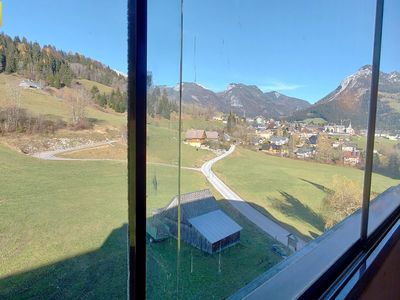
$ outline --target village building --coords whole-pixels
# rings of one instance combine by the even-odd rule
[[[351,121],[349,125],[345,130],[346,134],[353,135],[355,134],[355,132],[353,128],[352,129]]]
[[[345,152],[353,152],[357,151],[357,147],[356,144],[350,143],[346,143],[342,145],[342,151]]]
[[[267,140],[271,138],[273,134],[274,133],[270,130],[265,130],[267,131],[258,131],[256,132],[259,137],[264,139],[268,139]]]
[[[216,200],[209,190],[206,189],[185,194],[181,194],[180,199],[180,204],[181,218],[180,222],[181,238],[184,242],[203,251],[211,254],[219,252],[239,242],[242,228],[233,220],[220,209]],[[168,228],[169,235],[177,238],[178,226],[178,196],[175,196],[167,206],[161,209],[156,210],[152,219],[158,220],[152,224],[162,224]],[[153,228],[146,231],[150,235],[154,232],[158,232],[158,229]],[[165,230],[161,228],[161,233]]]
[[[265,125],[265,119],[261,116],[259,116],[255,118],[255,121],[257,125]]]
[[[313,135],[309,137],[308,140],[310,145],[316,145],[317,143],[318,137],[317,135]]]
[[[206,132],[203,130],[202,130],[191,129],[187,131],[185,136],[185,140],[188,144],[192,146],[199,147],[205,143],[206,141]]]
[[[276,155],[285,156],[288,154],[288,150],[286,146],[285,149],[282,145],[278,145],[270,143],[265,143],[260,146],[259,151],[265,152],[269,154]]]
[[[219,133],[216,131],[206,131],[206,139],[209,140],[213,140],[215,141],[219,139]]]
[[[357,150],[355,151],[344,151],[343,154],[343,164],[346,165],[355,166],[360,164],[361,162],[361,152]]]
[[[283,137],[273,136],[270,138],[270,142],[273,144],[280,146],[287,144],[289,140],[287,137]]]
[[[312,158],[314,154],[314,149],[305,147],[302,147],[296,151],[296,157],[300,159]]]

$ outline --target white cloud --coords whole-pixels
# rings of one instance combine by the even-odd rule
[[[279,81],[272,81],[264,85],[260,85],[259,88],[265,92],[268,91],[280,91],[295,90],[299,88],[304,87],[304,85],[300,84],[295,84],[287,83]]]

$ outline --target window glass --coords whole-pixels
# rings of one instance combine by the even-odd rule
[[[147,242],[146,246],[147,284],[146,294],[149,299],[176,298],[178,294],[177,254],[176,229],[177,215],[175,205],[177,201],[176,197],[179,193],[178,167],[179,159],[179,110],[178,99],[179,92],[180,26],[180,1],[173,1],[151,0],[148,4],[148,60],[147,64],[149,81],[147,96],[147,176],[146,199],[147,211],[146,220]],[[169,208],[171,201],[173,208]]]
[[[373,158],[373,171],[371,193],[371,199],[375,199],[380,193],[387,189],[387,185],[383,182],[389,182],[391,187],[399,184],[400,174],[400,149],[400,125],[399,121],[400,113],[399,107],[400,101],[400,71],[399,56],[400,46],[397,40],[399,33],[399,19],[400,15],[399,10],[399,3],[390,0],[385,2],[383,24],[381,55],[381,62],[379,78],[378,98],[375,139]],[[378,197],[376,205],[372,200],[369,226],[371,231],[385,219],[399,205],[392,193],[389,200],[386,196]]]
[[[246,1],[184,1],[182,103],[181,120],[174,119],[179,96],[180,2],[149,1],[149,70],[153,75],[153,86],[150,91],[166,89],[171,114],[164,115],[159,111],[149,115],[148,135],[150,144],[154,118],[164,131],[175,134],[165,143],[160,135],[154,142],[163,155],[173,153],[167,158],[154,157],[149,146],[148,185],[148,217],[155,221],[157,232],[167,231],[165,240],[148,244],[152,258],[148,257],[149,271],[148,277],[149,296],[155,298],[165,295],[184,298],[225,298],[291,255],[359,209],[361,205],[364,169],[375,10],[375,1],[315,2],[310,3]],[[373,191],[382,192],[393,184],[392,178],[381,176],[378,184],[373,184]],[[167,169],[169,194],[161,191],[161,169]],[[153,164],[152,159],[163,164],[176,165],[181,162],[181,170]],[[354,222],[352,241],[359,236],[359,222]]]
[[[89,2],[88,1],[3,1],[3,20],[0,32],[0,299],[95,299],[108,298],[125,299],[127,294],[127,203],[126,141],[127,67],[127,35],[126,0]]]

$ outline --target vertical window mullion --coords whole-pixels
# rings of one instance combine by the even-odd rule
[[[371,182],[373,163],[374,138],[375,136],[376,118],[378,94],[380,65],[382,35],[383,15],[384,0],[377,0],[376,8],[374,40],[373,57],[372,74],[370,96],[369,116],[368,123],[366,157],[364,176],[363,196],[362,207],[361,230],[360,237],[361,241],[367,240],[368,230],[369,209],[371,186]]]
[[[128,295],[129,299],[140,299],[145,295],[146,281],[145,271],[146,265],[146,104],[147,82],[147,0],[128,0],[128,129],[128,217],[129,221],[128,242],[128,269]]]

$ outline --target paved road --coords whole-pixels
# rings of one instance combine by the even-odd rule
[[[236,146],[232,145],[229,151],[203,164],[201,170],[208,180],[224,198],[228,200],[232,206],[262,230],[283,244],[287,245],[287,235],[291,233],[277,223],[273,221],[263,214],[258,211],[234,192],[223,182],[215,174],[212,170],[212,165],[216,162],[224,158],[234,152]],[[301,248],[307,243],[298,236],[297,237],[299,241],[297,249]]]
[[[61,149],[49,151],[39,152],[32,155],[33,157],[44,160],[48,160],[71,161],[75,160],[82,161],[102,161],[106,160],[107,161],[111,160],[112,161],[125,161],[127,160],[105,159],[89,159],[91,158],[85,159],[74,158],[58,157],[57,155],[68,152],[80,150],[100,147],[106,145],[111,145],[117,141],[105,141],[103,142],[88,144],[86,144],[70,148],[65,149]],[[177,168],[178,165],[163,163],[155,162],[147,162],[147,164],[154,165]],[[201,172],[201,168],[187,167],[182,166],[182,169],[184,169]]]
[[[102,142],[89,144],[86,144],[66,149],[61,149],[49,151],[40,152],[32,154],[33,157],[44,160],[85,160],[83,161],[90,160],[112,160],[110,159],[78,159],[61,157],[57,157],[56,155],[67,152],[86,149],[93,148],[95,148],[106,145],[111,145],[117,141],[106,141]]]

